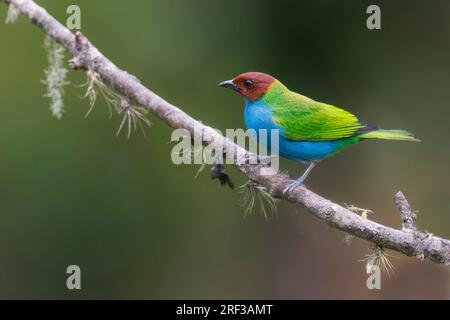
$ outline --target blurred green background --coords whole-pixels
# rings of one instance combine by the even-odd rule
[[[13,25],[0,24],[0,93],[0,298],[237,298],[313,298],[450,298],[450,270],[446,267],[391,253],[396,270],[390,277],[383,275],[382,290],[368,291],[363,261],[369,244],[356,238],[349,246],[342,242],[344,234],[315,219],[303,209],[286,203],[279,204],[278,217],[265,221],[257,211],[244,219],[240,193],[221,187],[209,178],[209,168],[194,180],[198,166],[175,166],[170,159],[172,145],[168,143],[172,130],[153,116],[147,138],[136,132],[129,141],[125,135],[114,136],[122,118],[114,115],[110,120],[105,102],[100,98],[89,119],[83,118],[90,105],[79,85],[86,81],[84,72],[70,72],[65,98],[66,112],[61,120],[52,119],[41,78],[48,62],[43,47],[44,33],[23,18]],[[385,128],[408,129],[424,141],[420,144],[383,141],[371,141],[352,148],[322,163],[308,179],[309,188],[339,203],[347,202],[376,211],[369,218],[397,228],[401,222],[391,197],[401,188],[419,213],[418,227],[450,239],[449,141],[450,93],[450,1],[376,1],[382,11],[382,30],[369,31],[366,27],[368,1],[180,1],[39,0],[48,11],[64,23],[68,4],[78,4],[82,11],[82,32],[117,65],[138,77],[147,86],[201,121],[219,129],[243,127],[243,101],[239,96],[217,87],[217,83],[246,71],[262,71],[275,75],[292,89],[316,99],[341,106]],[[82,269],[82,291],[69,291],[66,287],[66,268],[73,263]],[[304,167],[284,160],[281,167],[298,176]],[[230,166],[228,170],[238,186],[246,180]],[[0,5],[0,15],[6,16],[7,6]]]

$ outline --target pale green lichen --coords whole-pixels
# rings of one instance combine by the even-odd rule
[[[269,190],[265,187],[252,180],[248,180],[244,185],[240,186],[240,191],[243,195],[242,204],[245,208],[245,212],[244,217],[252,213],[257,204],[263,217],[267,220],[269,216],[269,212],[273,216],[275,216],[277,212],[276,200],[272,195]]]
[[[123,114],[123,118],[121,123],[116,134],[119,135],[123,127],[127,124],[127,138],[130,139],[132,131],[135,131],[139,127],[142,131],[144,138],[146,135],[144,125],[151,127],[152,125],[146,116],[147,110],[143,108],[138,106],[134,106],[128,103],[128,99],[123,99],[119,107],[118,114]]]
[[[65,81],[68,70],[64,66],[64,48],[48,36],[45,39],[44,46],[47,52],[49,67],[44,71],[45,77],[42,81],[47,87],[47,93],[43,96],[50,98],[51,102],[50,109],[53,116],[59,119],[62,117],[64,110],[64,101],[63,103],[64,87],[69,82]]]
[[[362,215],[360,216],[366,219],[368,218],[368,215],[373,213],[373,211],[369,209],[360,208],[352,204],[343,203],[345,204],[343,205],[349,210],[357,214],[358,214]],[[344,238],[341,240],[348,245],[351,245],[352,241],[352,240],[356,237],[348,233],[345,233]]]
[[[368,209],[360,208],[352,204],[350,204],[344,203],[344,206],[349,210],[353,212],[361,215],[362,217],[367,219],[369,214],[372,214],[373,212],[372,210]]]
[[[203,159],[204,146],[203,145],[197,146],[193,145],[191,151],[191,159],[194,159],[199,158]],[[204,163],[201,163],[194,177],[195,179],[203,172],[206,167],[206,163],[202,162]]]
[[[201,164],[194,177],[195,179],[198,178],[199,175],[203,172],[206,167],[206,164],[204,163],[202,164]]]
[[[105,100],[109,109],[110,116],[112,116],[112,110],[120,110],[120,105],[122,98],[122,96],[104,83],[98,73],[90,69],[86,72],[87,78],[86,84],[81,85],[86,87],[86,92],[83,98],[88,98],[90,103],[90,107],[87,112],[85,116],[88,117],[92,111],[94,107],[97,100],[99,93]]]
[[[130,138],[132,132],[139,128],[141,128],[145,137],[145,126],[151,127],[151,121],[145,116],[148,112],[145,108],[138,106],[130,105],[128,98],[122,95],[103,82],[99,74],[95,71],[89,69],[87,72],[87,82],[81,86],[86,86],[86,92],[84,97],[89,99],[90,107],[86,114],[87,118],[93,110],[99,94],[103,97],[109,109],[111,118],[113,111],[116,111],[119,115],[123,115],[122,120],[116,134],[119,135],[123,128],[127,127],[127,137]]]
[[[348,233],[345,233],[344,238],[342,240],[345,244],[350,245],[351,245],[352,241],[352,240],[356,237]]]
[[[20,15],[20,11],[14,6],[15,5],[9,4],[9,6],[6,19],[5,22],[5,24],[10,24],[15,23],[18,19]]]
[[[369,247],[369,252],[363,260],[366,264],[366,272],[371,273],[373,267],[376,266],[382,271],[386,272],[387,275],[390,276],[390,273],[394,271],[394,266],[388,257],[389,256],[386,252],[384,248],[375,244]]]

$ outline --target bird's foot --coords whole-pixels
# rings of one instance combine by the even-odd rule
[[[291,183],[283,190],[283,194],[287,195],[288,194],[290,193],[296,188],[302,184],[302,181],[301,181],[296,180]]]
[[[301,177],[300,177],[287,186],[283,191],[283,194],[287,194],[291,192],[297,187],[301,185],[305,181],[312,169],[316,166],[317,162],[318,161],[311,161],[308,167]]]

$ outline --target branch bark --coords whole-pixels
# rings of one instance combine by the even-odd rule
[[[427,233],[416,230],[414,223],[414,215],[405,197],[400,192],[396,197],[396,202],[401,213],[402,230],[395,229],[364,218],[339,205],[328,200],[302,186],[297,188],[288,195],[284,195],[282,191],[291,181],[287,174],[262,175],[260,171],[263,166],[246,164],[244,160],[250,158],[250,153],[218,133],[214,129],[199,122],[174,105],[168,102],[147,88],[134,76],[120,69],[106,57],[80,33],[74,34],[54,18],[44,9],[31,0],[2,0],[7,4],[12,4],[26,17],[40,28],[49,36],[66,48],[73,56],[70,62],[70,67],[74,69],[82,69],[95,71],[100,75],[103,81],[125,95],[134,99],[142,106],[146,108],[172,127],[186,129],[194,136],[194,128],[201,128],[203,143],[205,144],[224,148],[224,153],[231,153],[235,155],[235,166],[250,179],[254,180],[267,188],[274,196],[303,206],[316,217],[324,221],[332,227],[343,231],[378,245],[407,255],[429,260],[438,263],[450,264],[450,241]]]
[[[404,195],[400,190],[396,195],[395,194],[394,200],[400,212],[401,219],[402,225],[402,230],[405,231],[416,231],[416,224],[415,226],[416,215],[411,208],[411,207],[408,201]]]

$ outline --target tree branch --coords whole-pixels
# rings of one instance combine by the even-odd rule
[[[247,151],[218,133],[212,128],[202,124],[188,115],[179,108],[163,99],[141,84],[137,78],[120,69],[107,58],[80,33],[74,34],[50,15],[47,11],[31,0],[2,0],[8,4],[14,5],[22,14],[39,27],[48,35],[67,49],[73,56],[70,62],[70,67],[74,69],[82,69],[94,71],[99,74],[102,80],[125,95],[136,100],[139,104],[153,113],[173,128],[184,128],[194,135],[194,127],[201,128],[203,143],[218,148],[223,147],[225,153],[235,155],[235,166],[250,179],[255,181],[266,187],[273,196],[302,205],[306,208],[316,217],[324,221],[333,227],[383,247],[397,251],[409,256],[425,258],[437,263],[450,264],[450,241],[415,229],[414,216],[408,203],[402,194],[398,193],[396,197],[396,203],[400,208],[403,230],[394,229],[364,218],[345,208],[322,197],[302,186],[297,188],[287,196],[281,192],[291,181],[286,174],[262,175],[260,171],[263,166],[246,164],[245,161],[250,155]]]

